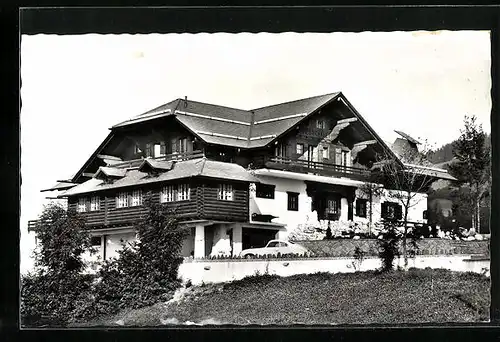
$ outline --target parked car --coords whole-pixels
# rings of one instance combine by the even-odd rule
[[[310,253],[308,249],[302,246],[289,241],[277,240],[272,240],[267,243],[266,247],[245,249],[240,253],[240,257],[248,258],[252,258],[258,256],[272,255],[275,256],[279,254],[281,255],[290,254],[306,254]]]

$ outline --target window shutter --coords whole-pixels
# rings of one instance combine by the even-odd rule
[[[383,219],[387,218],[387,204],[388,206],[387,202],[383,202],[382,204],[381,202],[381,216]]]
[[[395,215],[398,220],[401,220],[402,218],[402,206],[398,204],[396,205],[395,206],[395,214],[397,215]]]
[[[348,220],[353,220],[353,203],[354,202],[350,201],[348,203]]]

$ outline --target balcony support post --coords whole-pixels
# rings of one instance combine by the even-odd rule
[[[232,240],[232,255],[235,256],[239,255],[239,254],[242,250],[242,228],[241,224],[235,224],[235,225],[232,230],[232,235],[233,233]]]
[[[194,258],[201,258],[205,257],[205,226],[203,225],[196,225],[195,228],[195,239],[194,254]]]

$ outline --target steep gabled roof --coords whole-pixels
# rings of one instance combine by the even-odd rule
[[[238,148],[254,148],[265,147],[292,129],[298,124],[323,107],[335,100],[341,100],[361,123],[364,127],[380,144],[387,152],[397,158],[391,150],[348,101],[341,92],[327,94],[263,107],[250,110],[246,110],[210,104],[184,99],[177,99],[168,103],[155,108],[112,127],[110,134],[73,178],[73,183],[77,180],[84,170],[96,157],[111,139],[115,130],[131,125],[170,116],[174,117],[177,122],[203,141],[210,144],[220,145]],[[113,164],[113,160],[107,159],[109,165]]]

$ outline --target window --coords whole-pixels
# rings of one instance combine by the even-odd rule
[[[348,159],[349,153],[350,152],[340,149],[342,148],[336,148],[336,164],[344,166],[348,166],[348,162],[349,158]]]
[[[190,198],[190,188],[188,184],[180,184],[178,185],[177,194],[177,199],[178,201],[189,200]]]
[[[91,196],[90,207],[90,211],[96,211],[100,210],[100,198],[97,196],[93,196],[92,198]]]
[[[87,199],[83,197],[78,199],[77,212],[86,212],[87,210]]]
[[[299,194],[298,193],[288,192],[288,210],[291,211],[298,211],[298,198]]]
[[[138,206],[142,205],[143,200],[142,195],[142,191],[140,190],[136,190],[132,192],[131,201],[130,207],[131,206]]]
[[[328,159],[329,157],[329,148],[328,146],[324,146],[322,152],[323,152],[322,155],[323,159]]]
[[[279,246],[279,242],[277,241],[272,241],[268,243],[267,247],[277,247]]]
[[[178,201],[190,200],[190,188],[189,184],[178,184],[176,185],[172,185],[164,186],[161,192],[160,197],[160,202],[162,203]]]
[[[357,199],[356,202],[356,216],[366,218],[367,216],[367,200],[365,199]]]
[[[165,156],[166,154],[166,146],[165,142],[161,142],[154,144],[153,154],[152,156],[156,158],[161,156]]]
[[[383,219],[392,220],[400,220],[402,217],[402,207],[398,203],[388,202],[383,202],[381,205],[381,211],[382,215],[381,215]]]
[[[116,198],[116,207],[119,208],[129,207],[128,198],[128,194],[125,192],[121,192],[120,194],[119,192]]]
[[[152,144],[148,143],[146,145],[146,157],[153,157],[154,152]]]
[[[325,127],[324,120],[322,119],[318,119],[316,122],[316,127],[319,129],[324,129]]]
[[[424,210],[423,213],[423,219],[427,219],[428,218],[428,214],[427,210]]]
[[[91,237],[91,245],[94,247],[101,246],[101,236],[95,236]]]
[[[178,151],[180,153],[186,153],[187,151],[187,138],[181,138],[180,140],[179,138]]]
[[[218,195],[218,199],[221,200],[233,200],[233,186],[230,184],[223,184],[219,185]]]
[[[327,202],[326,210],[327,216],[330,215],[338,215],[340,212],[340,203],[339,199],[328,199]]]
[[[142,153],[142,151],[139,144],[136,144],[134,147],[134,154],[138,154]]]
[[[256,186],[256,197],[261,198],[263,198],[274,199],[275,191],[275,185],[257,183]]]
[[[301,155],[305,154],[304,153],[304,144],[300,143],[297,143],[296,146],[296,154]]]
[[[175,201],[176,197],[176,189],[174,185],[167,185],[169,186],[164,186],[161,193],[160,202],[163,203],[167,202],[171,202]]]

